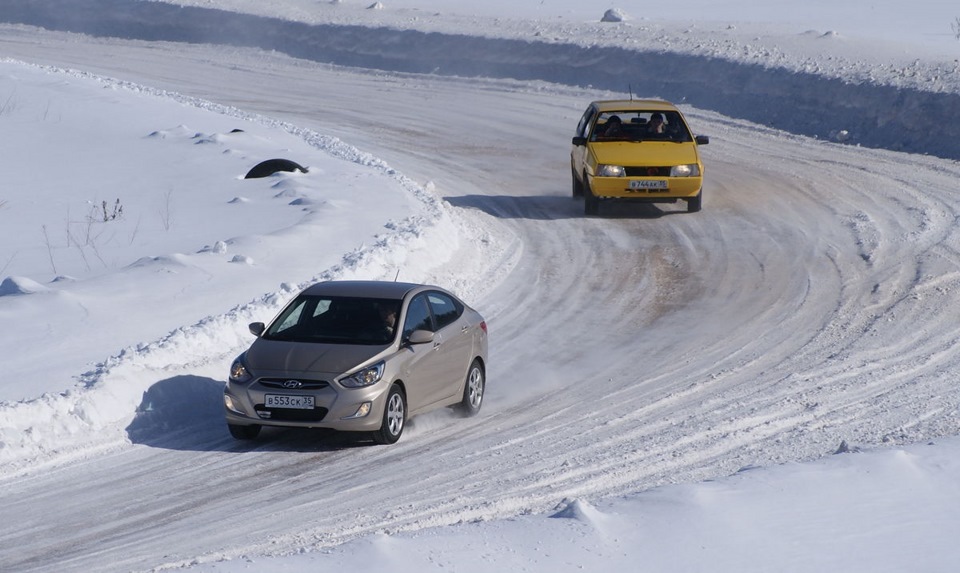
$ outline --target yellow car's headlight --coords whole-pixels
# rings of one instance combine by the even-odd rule
[[[687,164],[685,165],[680,165],[672,167],[670,173],[670,177],[694,177],[700,175],[699,165],[695,164]]]
[[[625,177],[625,172],[624,167],[616,165],[599,164],[597,167],[596,176],[601,177]]]

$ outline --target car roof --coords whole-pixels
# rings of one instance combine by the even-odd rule
[[[312,295],[396,299],[401,299],[411,291],[427,285],[413,283],[382,281],[353,280],[355,281],[327,281],[314,284],[304,289],[303,294]]]
[[[633,99],[631,100],[606,100],[594,101],[591,105],[596,106],[600,112],[615,111],[631,111],[635,110],[652,111],[678,111],[677,107],[673,104],[664,100],[648,99]]]

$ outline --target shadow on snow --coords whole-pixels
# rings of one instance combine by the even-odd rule
[[[239,441],[230,436],[225,423],[223,401],[224,382],[205,377],[184,375],[162,380],[154,384],[145,392],[134,419],[125,430],[132,443],[168,450],[242,452],[254,450],[271,451],[320,452],[367,446],[372,442],[362,435],[318,429],[278,428],[265,427],[257,440]]]
[[[521,196],[466,195],[444,197],[444,200],[454,207],[478,210],[500,219],[553,220],[578,219],[655,219],[671,215],[686,214],[686,202],[679,199],[676,203],[656,204],[614,200],[601,202],[599,215],[586,216],[582,199],[574,199],[568,196]]]

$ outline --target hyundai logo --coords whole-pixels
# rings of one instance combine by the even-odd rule
[[[298,380],[288,380],[283,383],[283,387],[287,389],[292,389],[301,388],[303,384]]]

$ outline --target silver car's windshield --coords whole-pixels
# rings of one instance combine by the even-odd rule
[[[399,314],[401,301],[388,299],[349,297],[326,297],[301,295],[286,307],[263,335],[264,339],[315,343],[380,345],[392,342],[395,336],[396,321]]]

